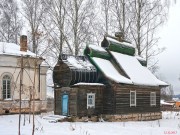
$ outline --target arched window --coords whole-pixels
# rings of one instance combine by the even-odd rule
[[[3,92],[3,99],[6,99],[11,98],[11,80],[10,76],[6,75],[2,77],[4,78],[2,80]]]

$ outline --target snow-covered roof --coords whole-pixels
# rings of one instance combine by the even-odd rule
[[[16,44],[12,43],[10,43],[0,42],[0,54],[7,55],[17,56],[26,55],[33,57],[36,57],[36,54],[31,52],[32,51],[27,50],[27,52],[20,51],[20,46]]]
[[[83,68],[84,67],[82,62],[82,64],[74,57],[68,57],[67,61],[72,64],[72,66],[76,67],[77,68]]]
[[[135,58],[141,61],[146,61],[144,58],[138,55],[134,56],[137,57]]]
[[[108,37],[106,37],[107,40],[113,42],[118,43],[116,44],[121,44],[126,46],[133,47],[134,49],[134,47],[131,43],[125,42],[119,42],[118,40]]]
[[[89,83],[82,82],[74,84],[76,86],[81,85],[85,85],[98,86],[106,86],[104,84],[100,83]]]
[[[111,51],[110,52],[114,58],[115,58],[119,65],[130,78],[135,85],[139,85],[154,86],[160,86],[160,85],[164,86],[168,85],[166,83],[161,81],[154,76],[147,68],[148,67],[143,67],[138,61],[136,58],[136,57],[123,54]]]
[[[92,57],[93,60],[99,68],[104,74],[105,76],[111,80],[112,80],[118,83],[132,84],[132,81],[125,77],[120,74],[115,68],[109,60],[108,62],[108,60],[95,57]]]
[[[95,70],[95,67],[89,62],[85,56],[67,56],[65,60],[64,61],[63,59],[64,63],[68,64],[70,68],[80,69],[91,70]]]
[[[161,100],[160,103],[162,105],[168,105],[173,106],[175,104],[173,103],[168,103],[163,100]]]
[[[99,46],[90,44],[89,46],[88,44],[88,47],[94,50],[96,50],[102,52],[107,52],[105,49]]]

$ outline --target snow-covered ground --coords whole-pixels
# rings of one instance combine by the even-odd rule
[[[153,121],[145,121],[131,122],[133,121],[127,122],[72,122],[54,122],[57,120],[62,118],[62,116],[53,115],[48,113],[47,114],[37,115],[35,117],[35,135],[180,135],[180,111],[179,113],[175,112],[163,112],[163,119],[158,121],[159,120]],[[1,115],[0,118],[0,135],[18,135],[18,115]],[[23,126],[24,116],[23,114],[22,117],[21,135],[31,135],[32,129],[32,121],[29,125],[28,120],[29,115],[25,115],[25,126]]]

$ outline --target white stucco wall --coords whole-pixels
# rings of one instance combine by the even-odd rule
[[[39,80],[39,67],[38,65],[35,73],[34,63],[35,59],[29,58],[23,58],[24,67],[23,74],[23,89],[21,94],[22,98],[22,100],[26,100],[26,101],[30,99],[30,93],[34,92],[33,91],[34,75],[35,77],[35,100],[38,101],[42,101],[41,103],[39,102],[39,105],[41,106],[40,104],[43,104],[43,109],[45,109],[46,101],[46,77],[47,67],[44,67],[40,68],[43,71],[40,71],[40,81]],[[11,98],[5,101],[7,102],[9,101],[10,102],[14,100],[18,100],[19,99],[20,81],[20,74],[19,74],[21,69],[20,66],[21,57],[17,56],[13,56],[3,55],[1,53],[0,58],[0,104],[4,103],[5,100],[3,99],[2,90],[3,86],[2,85],[2,80],[3,76],[7,74],[8,75],[12,77],[11,88]],[[39,64],[43,61],[39,59],[38,64]],[[40,91],[39,88],[39,84],[40,86]],[[38,108],[40,108],[39,107],[35,107]]]

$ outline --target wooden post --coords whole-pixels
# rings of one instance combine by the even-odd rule
[[[35,110],[35,89],[36,75],[36,71],[37,73],[36,68],[37,64],[37,60],[35,58],[34,67],[34,76],[33,89],[33,95],[32,96],[33,100],[32,98],[33,104],[33,124],[32,135],[34,135],[35,129],[35,122],[34,118]]]
[[[21,64],[20,77],[20,85],[19,98],[19,130],[18,135],[21,135],[21,96],[23,84],[23,57],[21,54]]]

